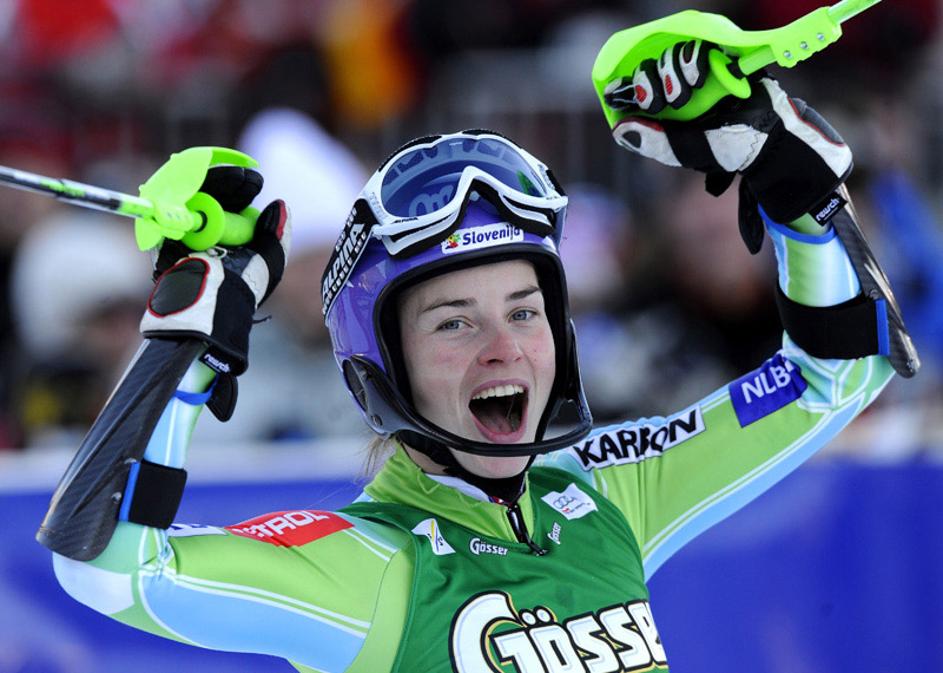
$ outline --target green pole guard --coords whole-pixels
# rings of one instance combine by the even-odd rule
[[[844,0],[831,7],[821,7],[780,28],[760,31],[745,31],[722,15],[688,10],[618,32],[609,38],[598,54],[592,72],[593,83],[610,127],[614,127],[625,117],[632,116],[685,121],[699,117],[728,95],[747,98],[751,89],[746,76],[774,63],[784,67],[792,67],[838,40],[842,33],[840,23],[875,4],[881,0]],[[703,87],[693,90],[691,99],[679,109],[667,106],[656,114],[648,114],[641,110],[623,111],[612,109],[603,101],[606,85],[621,78],[632,78],[637,67],[646,59],[657,59],[664,50],[677,43],[699,38],[720,46],[709,53],[710,72]],[[735,61],[738,68],[731,67]]]
[[[181,241],[192,250],[202,251],[219,244],[234,246],[242,245],[252,240],[258,211],[248,208],[239,214],[225,212],[216,200],[209,195],[198,191],[211,167],[218,165],[232,165],[250,168],[258,167],[258,163],[248,155],[233,149],[218,147],[193,147],[171,155],[170,159],[140,187],[140,195],[153,205],[152,211],[135,219],[135,239],[141,251],[153,248],[165,237]]]

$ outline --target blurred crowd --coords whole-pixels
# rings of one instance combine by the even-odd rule
[[[775,268],[770,247],[751,257],[738,237],[736,189],[717,199],[704,193],[702,178],[634,158],[612,144],[589,78],[596,52],[613,31],[686,8],[724,13],[746,29],[782,26],[820,3],[718,0],[707,2],[516,0],[164,0],[155,3],[130,0],[9,0],[0,4],[0,164],[132,193],[171,152],[193,145],[237,146],[259,160],[266,182],[260,202],[283,197],[293,212],[295,242],[285,280],[262,312],[273,317],[253,330],[249,370],[240,381],[240,401],[230,423],[201,418],[194,442],[280,441],[367,433],[337,373],[320,313],[318,283],[330,249],[367,174],[390,151],[413,136],[472,127],[493,128],[511,137],[550,164],[571,198],[564,249],[586,391],[598,422],[672,413],[763,362],[780,344],[781,329],[773,300]],[[886,394],[828,450],[889,459],[943,455],[943,153],[940,16],[934,0],[909,0],[880,5],[850,22],[840,44],[793,71],[777,72],[790,94],[809,99],[840,131],[855,151],[856,168],[849,185],[862,221],[890,276],[925,366],[914,381],[895,380]],[[0,449],[77,446],[141,341],[137,328],[150,285],[150,258],[135,247],[131,221],[66,205],[38,195],[4,188],[0,192]]]

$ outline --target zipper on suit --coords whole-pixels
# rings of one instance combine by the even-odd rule
[[[546,555],[547,550],[540,547],[532,540],[528,533],[521,510],[517,502],[506,504],[507,510],[507,516],[514,534],[518,541],[527,544],[533,553],[538,556]]]

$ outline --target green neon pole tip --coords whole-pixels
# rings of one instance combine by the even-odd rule
[[[782,67],[792,67],[841,38],[841,23],[874,5],[881,0],[843,0],[832,7],[821,7],[780,28],[760,31],[744,31],[725,16],[692,10],[687,10],[615,33],[600,50],[592,71],[593,83],[608,122],[612,128],[623,118],[630,115],[677,120],[690,120],[708,112],[716,103],[730,95],[746,99],[750,94],[750,84],[746,76],[774,63]],[[657,58],[673,44],[699,39],[719,46],[709,54],[710,74],[702,87],[694,91],[690,100],[679,109],[667,106],[657,114],[650,115],[638,110],[627,112],[616,110],[605,104],[604,90],[613,81],[631,77],[643,61]]]

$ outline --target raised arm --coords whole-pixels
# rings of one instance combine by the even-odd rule
[[[37,538],[54,551],[55,574],[66,591],[79,601],[124,623],[182,642],[218,649],[264,653],[288,658],[301,668],[323,671],[366,670],[385,665],[403,620],[412,567],[408,543],[375,524],[335,513],[310,510],[277,512],[226,527],[172,524],[185,482],[184,464],[191,432],[204,405],[225,421],[236,403],[235,377],[247,367],[248,336],[255,310],[277,285],[284,268],[290,232],[286,207],[278,200],[258,214],[255,237],[246,247],[194,253],[174,242],[164,242],[156,261],[156,282],[141,326],[146,341],[83,443],[57,489]],[[226,211],[244,213],[262,185],[260,177],[251,170],[230,166],[211,167],[201,189],[215,198]]]
[[[296,510],[270,513],[225,527],[174,523],[169,529],[132,522],[123,510],[112,537],[100,555],[89,561],[78,561],[54,553],[54,572],[65,590],[77,600],[125,624],[185,643],[215,649],[269,654],[286,658],[301,668],[321,671],[384,670],[390,650],[381,644],[395,642],[404,618],[412,570],[409,542],[395,532],[365,520],[325,511]],[[206,390],[216,373],[198,360],[191,365],[153,431],[142,461],[176,470],[184,466],[189,435],[202,408]]]
[[[90,430],[57,487],[36,539],[53,551],[78,560],[90,560],[99,554],[108,542],[118,518],[166,528],[175,513],[186,477],[180,465],[142,460],[159,419],[172,397],[201,406],[205,402],[221,420],[229,419],[236,401],[235,377],[247,369],[248,340],[255,310],[276,287],[284,270],[290,233],[287,207],[280,201],[271,202],[261,214],[249,206],[263,185],[260,175],[252,169],[229,165],[209,166],[197,194],[230,212],[240,212],[256,221],[253,239],[240,249],[214,248],[194,253],[181,243],[166,238],[155,256],[154,284],[140,328],[146,340]],[[165,182],[193,182],[193,176],[171,160],[154,175]],[[177,392],[177,387],[196,356],[209,367],[203,375],[191,369],[189,391]]]
[[[639,541],[649,575],[690,539],[759,495],[798,466],[833,437],[873,400],[895,371],[911,377],[920,365],[885,277],[859,229],[844,183],[852,167],[851,153],[838,134],[804,102],[789,98],[772,78],[756,78],[750,99],[722,102],[713,112],[687,123],[628,116],[612,132],[620,145],[666,164],[693,168],[708,173],[707,188],[719,193],[740,173],[741,231],[751,253],[760,250],[764,229],[774,244],[778,263],[778,304],[786,331],[782,349],[764,364],[678,414],[603,428],[553,461],[596,486],[624,512]],[[688,87],[699,85],[695,58],[681,82]],[[673,49],[658,63],[671,62]],[[647,86],[660,86],[657,80],[644,79]]]

